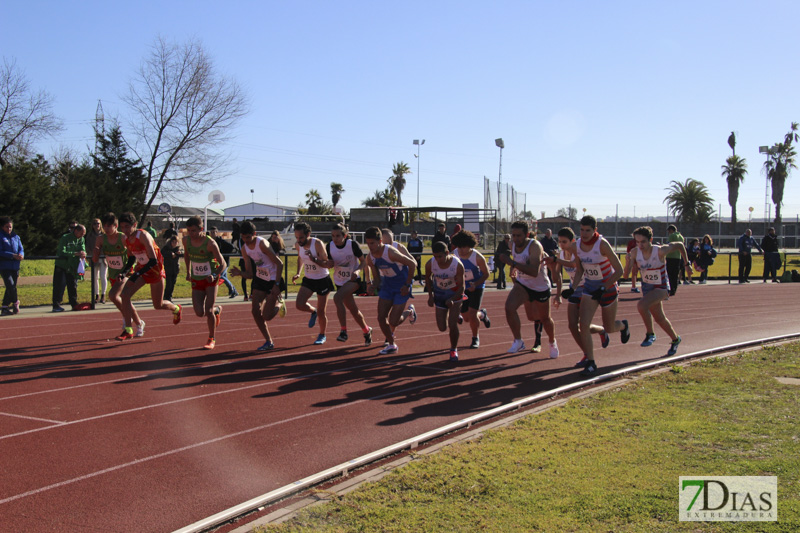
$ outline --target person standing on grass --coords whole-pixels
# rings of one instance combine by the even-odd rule
[[[186,279],[191,282],[193,309],[197,317],[206,317],[209,335],[207,342],[203,348],[208,350],[215,348],[215,333],[221,322],[222,305],[215,305],[219,286],[223,282],[222,273],[227,269],[227,265],[214,238],[204,233],[202,219],[198,216],[192,216],[186,222],[187,236],[183,238],[184,257],[187,274]]]
[[[640,289],[637,286],[637,278],[639,274],[638,267],[632,253],[636,248],[636,240],[632,238],[627,242],[626,259],[626,264],[623,273],[623,278],[626,278],[630,276],[631,282],[631,293],[639,293]]]
[[[736,245],[738,249],[738,258],[739,262],[738,275],[738,281],[740,284],[745,283],[749,283],[749,278],[752,265],[752,248],[755,247],[761,252],[763,251],[759,244],[752,236],[752,231],[748,228],[737,240]]]
[[[239,263],[244,265],[244,271],[232,266],[231,275],[240,275],[245,279],[251,279],[251,312],[257,326],[266,342],[256,350],[265,351],[273,349],[274,345],[267,323],[277,315],[283,318],[286,313],[285,303],[281,298],[281,291],[283,268],[283,262],[273,250],[266,239],[256,236],[256,227],[251,221],[244,221],[240,227],[240,234],[242,259]]]
[[[20,238],[13,230],[13,220],[9,217],[0,217],[0,274],[3,280],[5,290],[0,313],[4,316],[19,313],[20,305],[17,288],[20,267],[20,263],[24,258],[24,249]]]
[[[370,227],[363,234],[369,250],[367,257],[367,266],[372,270],[372,280],[370,286],[371,293],[377,293],[379,297],[378,304],[378,323],[385,337],[385,345],[378,355],[386,355],[395,353],[399,350],[395,340],[395,331],[407,318],[412,325],[416,322],[416,312],[413,304],[406,309],[406,304],[411,296],[411,290],[416,263],[413,258],[402,253],[394,247],[383,243],[381,230],[377,227]]]
[[[438,241],[432,245],[433,257],[425,264],[426,286],[429,292],[428,305],[435,308],[437,328],[442,332],[449,330],[450,349],[449,354],[449,362],[455,362],[459,360],[457,348],[459,337],[458,319],[461,308],[464,292],[464,278],[465,270],[460,260],[455,256],[451,254],[444,242]]]
[[[157,231],[153,227],[151,221],[148,220],[146,226],[144,230],[145,231],[155,240],[157,237]]]
[[[683,265],[680,253],[676,250],[668,254],[666,258],[666,267],[669,280],[669,296],[675,296],[679,282],[679,278]],[[684,237],[678,231],[676,225],[668,225],[668,242],[672,243],[676,242],[685,243]]]
[[[146,284],[150,286],[152,304],[155,309],[166,310],[171,312],[173,316],[173,324],[177,325],[181,319],[181,306],[163,299],[165,274],[163,266],[163,258],[159,248],[149,233],[138,229],[136,216],[129,211],[121,215],[119,219],[119,229],[126,238],[124,242],[129,254],[126,264],[120,276],[127,278],[121,294],[122,304],[121,308],[125,321],[125,329],[116,339],[122,341],[133,338],[132,322],[136,312],[132,302],[133,295]],[[144,324],[143,320],[140,325],[143,336]],[[132,273],[128,274],[133,266],[137,267]]]
[[[487,310],[481,306],[485,283],[489,276],[488,266],[485,257],[474,249],[477,244],[477,240],[474,234],[467,230],[463,230],[452,237],[452,244],[455,249],[455,255],[463,265],[464,271],[464,293],[467,299],[462,302],[460,309],[464,319],[470,326],[472,337],[470,348],[475,349],[480,346],[480,341],[478,331],[481,321],[487,329],[491,326]]]
[[[94,299],[96,303],[104,303],[107,289],[107,266],[105,260],[105,256],[101,253],[96,262],[93,257],[89,258],[91,265],[91,278],[94,284],[92,288],[95,295]],[[85,248],[87,252],[94,251],[97,239],[104,235],[100,218],[95,218],[92,222],[91,226],[85,237]]]
[[[495,250],[494,260],[495,268],[497,272],[497,289],[502,290],[506,289],[506,283],[505,264],[500,259],[500,255],[510,254],[511,235],[505,234]]]
[[[372,328],[368,326],[364,317],[355,302],[354,295],[360,286],[360,276],[365,264],[365,257],[357,243],[349,238],[347,228],[341,223],[337,223],[331,229],[332,241],[326,244],[326,249],[329,259],[325,266],[333,269],[336,288],[334,300],[340,325],[340,333],[336,340],[342,342],[348,341],[348,336],[346,322],[348,309],[360,328],[365,340],[365,347],[372,344]]]
[[[165,283],[164,299],[168,301],[172,301],[174,288],[176,283],[179,272],[179,260],[183,255],[180,248],[177,234],[170,237],[162,250],[162,256],[164,257]]]
[[[698,284],[707,284],[708,270],[714,263],[717,252],[713,247],[713,239],[709,234],[705,234],[699,246],[699,248],[695,262],[695,268],[701,272],[700,279]]]
[[[68,295],[68,299],[73,311],[78,310],[77,285],[79,275],[78,271],[81,261],[86,258],[84,236],[86,231],[84,225],[76,224],[71,231],[61,236],[58,244],[54,269],[52,298],[53,312],[63,312],[64,308],[60,306],[66,288]]]
[[[637,244],[635,255],[636,260],[642,275],[642,285],[643,295],[637,304],[637,308],[643,320],[646,331],[646,335],[641,347],[650,347],[656,340],[653,324],[653,320],[670,336],[671,342],[670,347],[666,355],[671,356],[675,355],[681,340],[663,310],[663,302],[669,298],[669,282],[666,275],[666,266],[665,259],[668,254],[677,251],[685,262],[687,273],[691,272],[692,268],[689,262],[685,246],[682,242],[674,242],[668,245],[660,246],[652,244],[653,230],[648,225],[636,229],[633,234]]]
[[[328,262],[328,257],[323,244],[319,239],[310,236],[311,226],[303,221],[295,224],[294,230],[296,241],[295,247],[298,253],[297,270],[292,279],[293,285],[300,276],[301,268],[305,274],[298,292],[296,302],[296,309],[311,314],[308,325],[312,329],[318,320],[320,333],[313,344],[320,345],[326,343],[326,334],[327,320],[326,309],[328,297],[334,286],[330,278],[329,270],[325,266]],[[317,304],[316,308],[307,303],[313,293],[317,293]]]

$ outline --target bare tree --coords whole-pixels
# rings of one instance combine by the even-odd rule
[[[23,72],[17,68],[15,61],[10,61],[4,58],[0,74],[0,166],[4,166],[10,155],[27,153],[32,143],[44,137],[53,135],[62,130],[62,122],[52,113],[53,97],[43,90],[36,92],[31,90]]]
[[[183,44],[169,43],[163,38],[158,38],[129,85],[129,92],[122,98],[132,110],[132,130],[135,140],[131,148],[144,165],[147,178],[142,219],[159,194],[169,197],[182,192],[195,192],[207,184],[224,177],[230,154],[223,148],[237,122],[248,112],[248,99],[242,88],[232,79],[218,74],[200,42],[192,40]]]

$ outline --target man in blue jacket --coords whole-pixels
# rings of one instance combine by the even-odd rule
[[[748,228],[743,235],[738,238],[736,243],[738,250],[739,267],[738,270],[738,281],[740,284],[745,283],[749,283],[749,277],[752,265],[752,248],[755,247],[761,252],[763,252],[762,248],[752,236],[752,231]]]
[[[18,313],[20,304],[18,299],[17,286],[20,264],[24,257],[24,250],[19,236],[13,230],[13,220],[9,217],[0,217],[0,271],[5,287],[5,293],[2,302],[2,310],[0,314],[4,316]]]

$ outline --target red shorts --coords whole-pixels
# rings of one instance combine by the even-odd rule
[[[154,267],[141,275],[141,278],[148,284],[153,284],[157,283],[166,277],[165,272],[163,268]]]
[[[206,277],[199,280],[195,279],[191,279],[192,290],[200,291],[204,291],[208,288],[221,285],[225,282],[220,278],[215,282],[209,282]]]

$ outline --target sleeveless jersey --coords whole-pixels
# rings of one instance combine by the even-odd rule
[[[329,269],[320,266],[313,260],[317,258],[316,243],[319,240],[313,237],[309,239],[309,248],[307,249],[303,246],[298,246],[298,256],[304,267],[305,277],[316,280],[325,278],[329,276]],[[310,251],[310,255],[305,252]]]
[[[209,241],[214,240],[209,236],[205,234],[199,246],[194,246],[190,237],[187,238],[186,255],[190,261],[190,274],[192,279],[197,280],[201,280],[215,273],[219,265],[213,255],[208,249]]]
[[[363,254],[357,244],[348,238],[341,249],[332,242],[327,243],[326,249],[330,258],[334,263],[334,281],[337,286],[341,286],[349,281],[353,272],[359,268],[359,259]]]
[[[461,262],[458,257],[453,256],[449,266],[443,268],[439,266],[435,258],[430,259],[433,285],[435,296],[441,299],[445,299],[451,296],[457,290],[456,277],[458,266]]]
[[[464,259],[455,254],[458,260],[463,264],[464,270],[464,277],[465,291],[472,281],[480,278],[482,274],[477,262],[477,252],[473,249],[469,257],[469,258]],[[485,280],[479,285],[471,288],[470,290],[483,289],[485,286]]]
[[[145,246],[140,242],[139,238],[143,231],[144,230],[136,230],[132,235],[132,239],[126,239],[126,244],[130,255],[136,256],[136,264],[140,266],[147,264],[149,260]],[[157,265],[151,268],[150,271],[163,272],[163,258],[161,254],[160,249],[154,240],[152,244],[154,249],[157,262]]]
[[[255,267],[255,276],[266,281],[273,281],[279,278],[277,266],[261,249],[261,243],[264,242],[269,248],[269,242],[265,239],[261,237],[256,237],[254,248],[251,249],[247,244],[244,244],[244,249],[246,254],[252,261]]]
[[[583,287],[585,281],[585,277],[582,277],[578,287],[572,287],[572,281],[574,277],[576,269],[575,267],[568,267],[562,265],[563,270],[566,272],[570,279],[570,288],[576,289],[579,287]],[[564,250],[559,250],[559,258],[562,260],[566,260]]]
[[[651,254],[649,258],[645,259],[641,249],[636,249],[636,260],[641,274],[643,289],[647,292],[654,289],[664,289],[669,290],[669,283],[666,271],[666,263],[660,259],[659,254],[660,245],[652,245]]]
[[[107,234],[103,234],[101,244],[101,252],[105,255],[108,268],[108,278],[116,278],[124,268],[128,258],[128,254],[125,242],[125,237],[122,233],[117,233],[117,244],[110,244]]]
[[[532,276],[523,272],[518,269],[516,280],[524,286],[534,291],[542,292],[550,290],[550,282],[547,273],[547,268],[544,261],[540,261],[539,270],[536,276]],[[513,260],[518,263],[527,264],[530,257],[530,247],[534,241],[530,240],[522,252],[517,252],[514,245],[512,246]]]
[[[380,273],[382,283],[389,287],[400,289],[406,282],[408,274],[408,266],[404,264],[392,261],[389,257],[389,251],[390,245],[382,245],[382,251],[379,257],[372,256],[373,263]]]
[[[612,276],[613,270],[610,261],[600,252],[600,246],[602,239],[601,235],[594,244],[591,250],[587,252],[582,250],[581,245],[581,240],[579,237],[576,245],[578,258],[581,262],[584,272],[584,277],[587,281],[600,282],[604,282]]]

